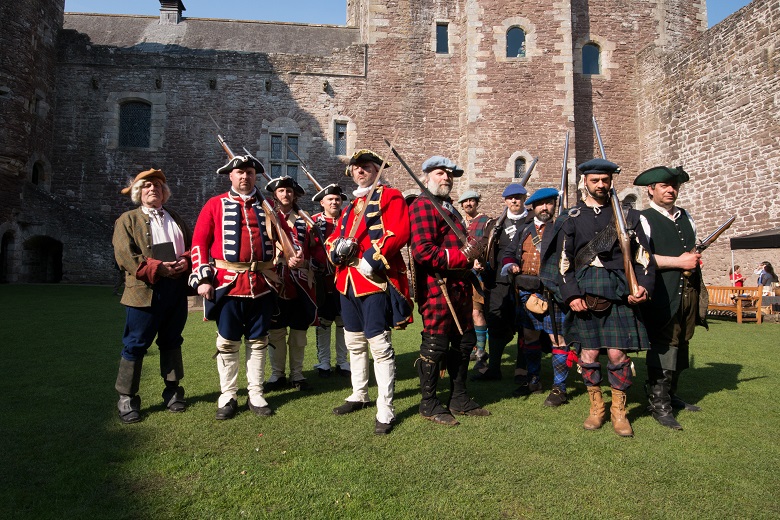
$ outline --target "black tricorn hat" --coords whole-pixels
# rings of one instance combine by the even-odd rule
[[[321,200],[328,195],[336,195],[341,197],[342,201],[348,200],[348,196],[344,192],[341,187],[337,184],[333,183],[326,186],[312,197],[312,202],[317,202]]]
[[[350,159],[345,170],[345,176],[351,176],[350,166],[356,164],[363,162],[375,162],[380,168],[384,162],[386,169],[392,165],[389,162],[385,162],[381,156],[370,150],[366,149],[362,149],[355,152]]]
[[[306,194],[302,187],[298,184],[296,180],[288,176],[281,176],[273,179],[266,184],[265,190],[272,194],[279,188],[285,187],[286,188],[291,188],[297,196],[302,196]]]
[[[255,158],[250,155],[246,155],[242,156],[236,155],[225,164],[216,171],[217,174],[228,174],[235,169],[243,169],[249,167],[255,168],[256,173],[262,173],[265,171],[263,165]]]

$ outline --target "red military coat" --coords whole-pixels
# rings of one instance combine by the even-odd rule
[[[275,253],[273,239],[269,234],[270,223],[266,224],[266,216],[262,206],[262,197],[258,189],[253,196],[245,201],[231,189],[229,192],[209,199],[204,206],[198,218],[193,235],[192,258],[193,272],[190,278],[190,285],[196,287],[205,280],[213,284],[218,292],[230,296],[256,298],[277,290],[273,282],[276,278],[272,265]],[[239,272],[228,269],[218,268],[209,263],[209,258],[234,262],[269,262],[269,269],[262,272],[247,271]]]
[[[343,212],[338,225],[326,241],[326,252],[331,256],[334,241],[340,237],[353,236],[359,245],[356,257],[347,265],[336,266],[336,288],[342,294],[346,295],[350,286],[357,297],[382,292],[386,290],[395,291],[391,296],[399,296],[407,301],[409,309],[407,317],[403,318],[403,323],[399,322],[400,318],[395,318],[395,326],[400,327],[411,321],[411,305],[406,268],[400,252],[409,240],[410,230],[407,205],[400,191],[380,184],[368,205],[365,196],[353,199]],[[357,267],[361,257],[374,267],[375,275],[370,278],[363,275]],[[370,227],[366,225],[367,218],[371,223]]]
[[[464,332],[473,329],[472,312],[472,285],[470,279],[470,269],[472,265],[460,250],[461,245],[455,233],[438,213],[429,198],[423,195],[417,198],[410,206],[410,221],[414,231],[411,238],[411,254],[415,264],[415,295],[423,321],[424,331],[431,334],[448,334],[458,330],[441,288],[436,279],[437,273],[445,281],[448,294],[458,316],[458,320]],[[466,235],[466,228],[459,215],[449,210],[449,215],[461,231]]]

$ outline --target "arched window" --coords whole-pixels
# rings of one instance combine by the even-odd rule
[[[138,101],[131,101],[120,104],[119,123],[119,147],[146,148],[150,147],[151,122],[151,105],[147,103]]]
[[[621,202],[621,206],[624,211],[627,211],[631,209],[636,209],[637,198],[634,194],[629,194],[623,198]]]
[[[45,183],[45,173],[43,165],[40,162],[36,162],[33,166],[31,178],[31,182],[35,185],[39,185]]]
[[[506,38],[506,57],[525,57],[526,53],[526,35],[524,30],[518,27],[512,27],[507,31]]]
[[[582,70],[583,74],[594,75],[600,74],[600,50],[599,46],[593,43],[588,43],[582,47]]]
[[[526,158],[520,157],[515,160],[514,177],[517,178],[522,178],[526,171]]]

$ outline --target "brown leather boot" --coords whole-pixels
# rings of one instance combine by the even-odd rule
[[[615,433],[624,437],[633,437],[633,430],[626,416],[626,405],[627,397],[626,393],[618,389],[612,388],[611,419]]]
[[[605,407],[600,386],[587,386],[590,402],[590,412],[588,417],[583,424],[584,429],[589,430],[595,430],[600,428],[605,422]]]

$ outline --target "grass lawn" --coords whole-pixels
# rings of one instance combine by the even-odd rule
[[[628,396],[635,438],[618,438],[608,422],[599,432],[584,431],[581,425],[587,415],[588,398],[579,376],[572,370],[569,404],[555,410],[541,406],[546,394],[520,399],[511,397],[515,348],[507,348],[502,382],[470,383],[471,394],[494,414],[487,418],[463,418],[457,428],[440,427],[418,417],[419,390],[414,363],[419,342],[419,321],[408,330],[394,333],[398,370],[395,404],[399,422],[391,436],[373,435],[374,408],[339,417],[330,413],[349,393],[348,379],[318,379],[312,330],[305,365],[314,393],[287,391],[266,394],[277,415],[262,419],[245,410],[246,390],[238,396],[242,412],[230,422],[214,420],[219,385],[213,354],[216,327],[193,312],[184,333],[185,388],[190,406],[185,414],[171,414],[162,407],[157,348],[149,349],[141,387],[143,422],[125,426],[117,420],[115,382],[125,311],[108,287],[0,285],[0,444],[0,515],[4,518],[154,518],[448,518],[670,518],[780,518],[780,417],[775,399],[780,368],[780,324],[738,324],[725,318],[712,319],[709,331],[699,328],[692,343],[693,368],[683,374],[680,395],[704,408],[700,413],[681,412],[677,417],[685,430],[679,433],[662,427],[644,412],[644,357],[635,357],[638,374]],[[548,391],[552,373],[547,355],[542,376]],[[245,387],[242,368],[239,385]]]

